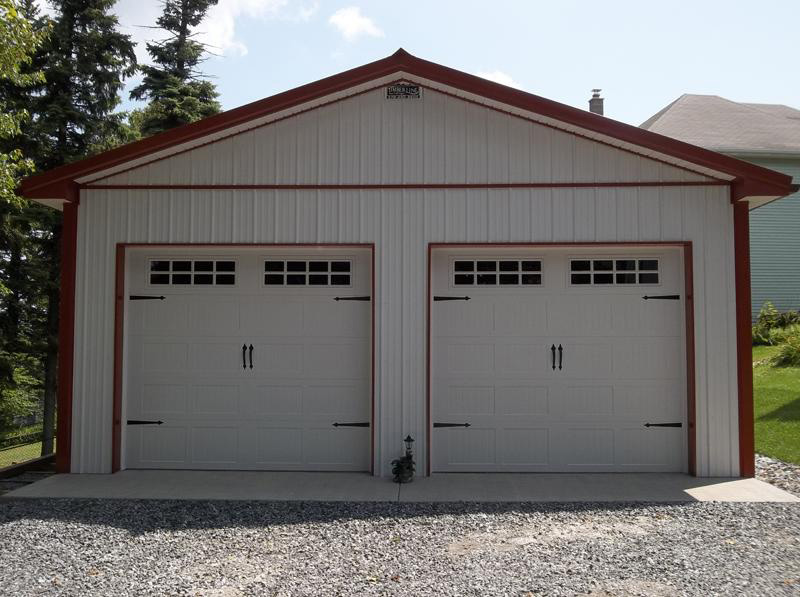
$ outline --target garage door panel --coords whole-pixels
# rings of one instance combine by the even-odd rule
[[[139,427],[131,432],[129,438],[131,445],[132,452],[137,455],[139,464],[147,466],[179,466],[187,463],[188,455],[188,429],[184,426],[166,424],[152,427]]]
[[[508,297],[498,297],[494,302],[494,335],[507,337],[522,336],[540,336],[548,333],[548,314],[547,299],[528,295],[516,295]]]
[[[130,303],[129,315],[131,328],[147,334],[172,334],[184,332],[189,328],[188,324],[189,302],[188,297],[179,295],[171,295],[162,301],[135,301]]]
[[[614,388],[614,413],[619,417],[632,418],[643,422],[651,422],[682,421],[685,415],[685,403],[682,399],[683,395],[682,386],[676,388],[674,384],[648,381],[636,384],[627,383],[623,384],[616,384]]]
[[[617,456],[616,460],[620,465],[632,467],[664,468],[672,470],[680,465],[682,454],[683,435],[679,430],[670,428],[639,428],[618,429]]]
[[[192,285],[170,286],[164,282],[165,301],[136,301],[129,303],[124,413],[126,420],[165,421],[162,425],[126,425],[124,466],[135,468],[161,468],[361,471],[370,469],[371,434],[370,427],[333,427],[334,422],[366,424],[371,421],[371,303],[367,301],[334,301],[336,295],[368,294],[368,252],[345,258],[353,264],[353,288],[268,284],[262,252],[237,252],[236,261],[236,278],[234,286]],[[133,286],[130,294],[154,294],[153,288]]]
[[[529,344],[523,344],[518,342],[506,344],[497,343],[496,348],[495,371],[498,377],[514,377],[519,376],[526,377],[552,374],[552,356],[550,346],[543,341]]]
[[[243,301],[242,310],[243,314],[242,319],[246,326],[248,333],[255,336],[290,337],[297,336],[304,328],[304,305],[302,300],[294,297],[290,298],[284,297],[262,296],[252,297]]]
[[[444,348],[446,355],[446,364],[445,375],[460,374],[467,375],[484,374],[492,372],[494,367],[494,356],[495,348],[493,344],[451,344],[446,345]]]
[[[496,462],[496,428],[483,428],[476,425],[466,429],[454,428],[443,428],[435,430],[442,450],[442,462],[456,467],[471,466],[492,467]]]
[[[366,343],[348,343],[341,342],[332,344],[314,343],[305,346],[305,359],[304,374],[307,379],[365,379],[368,374],[368,367],[369,363],[366,357],[368,350]]]
[[[614,302],[613,307],[612,326],[617,334],[629,336],[650,336],[654,334],[662,334],[666,331],[678,335],[681,329],[684,307],[682,301],[662,300],[644,300],[640,297],[646,294],[656,294],[646,289],[641,289],[635,295],[621,296]],[[667,293],[659,290],[659,294]],[[673,294],[680,294],[676,290]]]
[[[218,385],[197,385],[193,387],[194,401],[192,411],[194,416],[229,417],[241,417],[240,390],[240,385]]]
[[[641,258],[604,256],[601,265],[620,260],[623,270],[648,259],[647,280],[652,279],[652,259],[659,260],[659,285],[638,283],[639,275],[629,275],[580,278],[574,285],[567,269],[573,254],[570,250],[555,250],[540,257],[544,273],[542,285],[523,289],[499,286],[470,289],[473,304],[432,303],[432,405],[434,422],[472,425],[467,428],[433,428],[433,471],[680,471],[686,468],[686,404],[684,306],[683,300],[642,301],[644,294],[682,294],[679,251],[655,255],[652,249]],[[451,279],[450,263],[459,256],[444,250],[449,259],[434,255],[433,294],[443,293]],[[683,423],[683,428],[670,428],[674,435],[650,436],[644,423]],[[493,328],[483,304],[493,304]],[[479,323],[466,321],[483,310]]]
[[[367,388],[362,385],[351,384],[349,385],[330,385],[318,386],[312,385],[305,387],[303,398],[303,412],[309,414],[323,415],[328,414],[334,418],[338,416],[360,415],[362,419],[367,417],[365,406],[365,398],[367,394]]]
[[[495,414],[500,415],[523,416],[538,415],[547,415],[550,411],[550,401],[549,390],[548,386],[524,385],[498,385],[495,390],[496,404]]]
[[[255,463],[267,468],[279,467],[297,467],[302,465],[303,461],[302,445],[303,431],[301,427],[275,427],[261,426],[256,429],[257,443]]]
[[[242,369],[242,345],[237,341],[213,342],[197,341],[188,347],[189,359],[189,368],[193,371],[205,375],[217,373],[227,376],[237,375]]]
[[[329,426],[321,427],[308,427],[304,432],[303,441],[304,460],[311,466],[321,465],[323,467],[337,467],[341,470],[362,470],[367,467],[369,432],[367,428],[333,428]]]
[[[570,467],[607,466],[614,465],[614,430],[609,428],[573,428],[565,428],[562,438],[562,449],[565,456],[565,464]]]
[[[562,378],[583,379],[597,380],[610,378],[614,372],[614,343],[608,341],[588,342],[577,340],[564,341],[563,350],[563,373]]]
[[[189,363],[189,345],[185,342],[159,342],[155,340],[149,340],[142,343],[140,351],[141,356],[139,360],[143,372],[174,372],[179,371],[184,372],[188,369]]]
[[[367,337],[370,331],[370,324],[369,317],[365,316],[371,312],[370,302],[364,301],[334,301],[329,297],[321,297],[306,304],[303,328],[305,336],[310,337],[361,338]]]
[[[609,334],[613,331],[612,316],[612,301],[610,297],[596,294],[588,294],[575,296],[561,295],[548,298],[548,333],[555,337],[580,337]]]
[[[501,429],[498,436],[500,447],[500,463],[504,465],[515,466],[521,465],[526,466],[547,466],[550,462],[549,430],[545,428],[520,428],[506,427]]]
[[[477,386],[449,385],[445,394],[442,412],[447,413],[451,412],[467,415],[494,414],[495,410],[495,390],[493,386]]]
[[[231,335],[239,332],[241,327],[241,309],[239,297],[221,296],[198,296],[185,304],[188,312],[188,326],[196,335]],[[175,297],[170,297],[171,303]]]
[[[473,296],[470,301],[444,301],[435,303],[436,315],[441,318],[443,322],[442,329],[445,337],[460,337],[491,336],[494,332],[494,319],[495,309],[491,297],[481,296]]]
[[[683,371],[683,356],[681,350],[682,339],[675,337],[651,337],[647,339],[633,338],[620,338],[618,342],[608,348],[613,351],[614,359],[614,375],[619,378],[638,379],[681,379]]]
[[[614,415],[614,386],[586,385],[567,385],[563,394],[563,401],[560,405],[562,413],[568,416],[580,417],[585,416]]]
[[[239,459],[239,434],[240,430],[238,425],[222,426],[200,426],[196,425],[191,428],[191,463],[198,466],[223,465],[235,465]]]
[[[284,415],[301,414],[303,409],[303,385],[277,385],[259,384],[255,386],[254,406],[253,413],[257,416]]]
[[[141,388],[141,397],[131,397],[132,400],[141,399],[141,410],[144,415],[156,415],[160,416],[173,415],[184,415],[187,411],[187,390],[185,386],[177,384],[144,384]]]

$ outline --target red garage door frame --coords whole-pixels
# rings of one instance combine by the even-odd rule
[[[179,248],[184,247],[188,249],[213,248],[239,248],[250,249],[254,248],[285,249],[310,248],[315,249],[367,249],[370,255],[370,294],[371,300],[370,319],[370,340],[371,344],[370,359],[371,376],[370,383],[370,473],[374,474],[375,468],[375,304],[375,243],[369,243],[243,243],[116,243],[115,289],[114,363],[113,417],[112,422],[112,473],[121,470],[122,414],[124,330],[126,254],[129,248]]]
[[[632,248],[637,247],[669,247],[682,249],[684,263],[686,347],[688,450],[688,470],[691,475],[696,476],[696,423],[695,352],[694,325],[693,269],[692,243],[688,241],[664,241],[662,242],[582,242],[560,243],[429,243],[427,255],[427,294],[426,369],[426,474],[431,475],[432,423],[431,361],[432,355],[432,309],[433,275],[432,266],[433,252],[437,249],[537,248],[610,247]]]

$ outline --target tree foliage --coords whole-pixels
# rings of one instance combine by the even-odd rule
[[[143,111],[140,127],[144,137],[210,116],[221,111],[215,84],[203,79],[198,67],[205,59],[206,47],[195,39],[194,29],[201,23],[210,7],[217,4],[218,0],[163,0],[163,13],[156,24],[170,34],[166,40],[147,43],[147,49],[155,64],[139,67],[144,76],[141,84],[131,91],[131,99],[150,101]]]

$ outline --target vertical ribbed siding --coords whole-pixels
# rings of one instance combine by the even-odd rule
[[[191,184],[195,185],[266,184],[437,184],[541,182],[701,181],[709,178],[568,133],[426,89],[422,100],[386,101],[382,88],[371,92],[322,107],[97,181],[103,184]]]
[[[754,320],[765,301],[771,301],[779,310],[800,309],[800,232],[800,193],[794,194],[753,210],[750,215],[752,312]],[[773,159],[750,160],[758,164],[793,176],[794,182],[800,182],[800,158],[793,160],[785,159],[781,160]]]
[[[82,191],[79,213],[78,271],[76,283],[76,339],[73,470],[77,472],[106,472],[110,471],[114,304],[114,246],[118,242],[273,243],[313,242],[318,243],[374,242],[376,263],[376,472],[388,475],[390,461],[399,453],[405,433],[416,437],[419,462],[425,462],[427,246],[432,242],[557,242],[674,241],[691,240],[694,244],[695,325],[698,444],[698,474],[727,476],[738,474],[737,395],[736,382],[732,213],[726,188],[657,188],[593,189],[362,191],[165,191]]]

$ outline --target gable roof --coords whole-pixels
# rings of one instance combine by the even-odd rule
[[[790,177],[765,168],[572,107],[415,57],[401,49],[391,56],[219,114],[25,179],[20,188],[22,196],[39,200],[75,200],[74,187],[90,178],[110,175],[117,169],[178,152],[284,114],[313,108],[313,104],[331,96],[353,93],[379,81],[413,81],[423,85],[445,87],[472,101],[494,106],[502,105],[511,112],[533,115],[544,123],[706,174],[735,184],[737,199],[749,196],[781,197],[792,192]]]
[[[800,158],[800,110],[785,105],[773,104],[739,103],[714,95],[702,95],[684,94],[642,124],[642,128],[689,143],[720,152],[745,153],[797,153]]]

